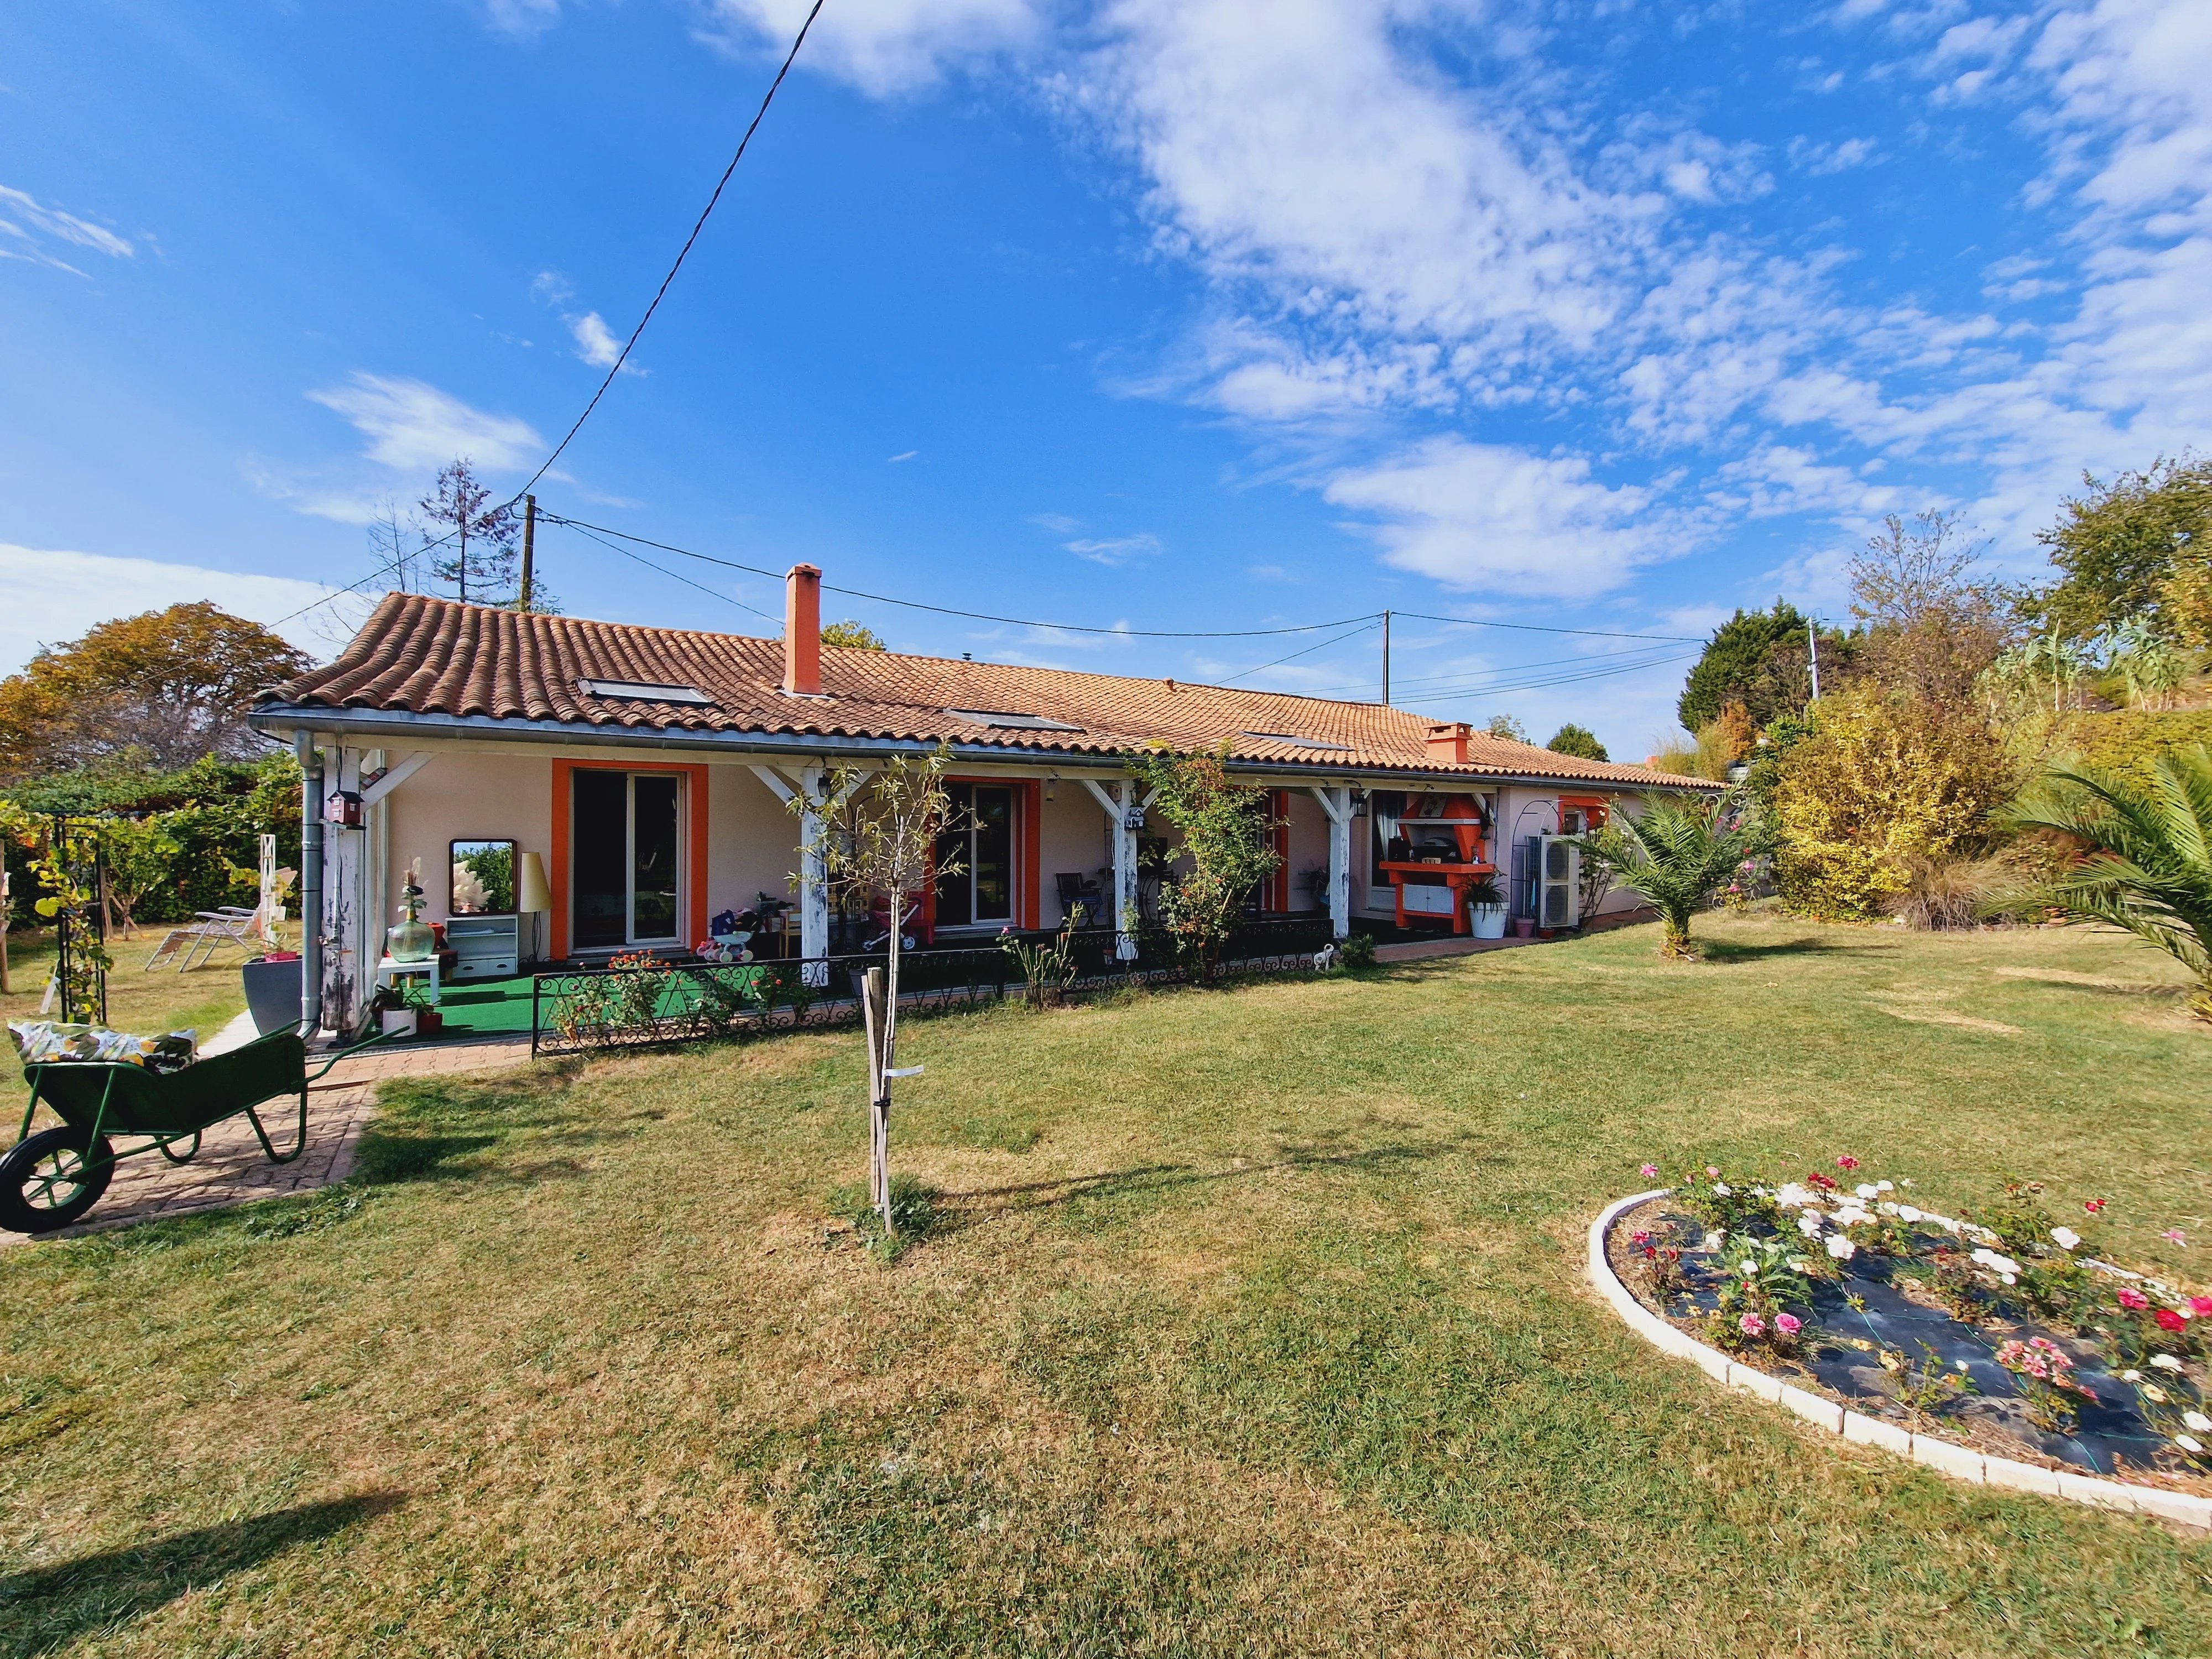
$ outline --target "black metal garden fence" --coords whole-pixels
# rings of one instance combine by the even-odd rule
[[[685,963],[550,972],[533,976],[532,1053],[556,1054],[696,1042],[854,1021],[860,1018],[860,988],[866,970],[887,960],[882,952],[729,964]],[[983,948],[915,951],[902,955],[899,980],[902,1006],[911,1012],[979,1007],[1028,988],[1019,963],[996,943]],[[1168,982],[1189,976],[1167,935],[1149,929],[1139,933],[1136,959],[1119,960],[1112,931],[1096,928],[1071,936],[1073,975],[1063,991],[1093,991],[1123,984]],[[1225,975],[1311,971],[1317,954],[1334,937],[1329,920],[1324,916],[1249,921],[1234,932],[1221,954]],[[1026,942],[1053,941],[1049,932],[1021,933]]]

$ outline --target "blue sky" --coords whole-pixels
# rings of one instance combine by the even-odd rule
[[[1778,593],[1839,615],[1842,562],[1885,511],[1960,510],[2014,575],[2040,565],[2033,535],[2076,480],[2205,441],[2212,403],[2212,6],[2129,0],[2012,6],[1243,0],[830,0],[813,40],[627,373],[539,493],[550,510],[766,567],[811,559],[834,584],[1007,615],[1139,629],[1262,628],[1395,611],[1598,630],[1688,635]],[[364,526],[380,501],[409,505],[454,453],[512,489],[574,417],[657,284],[803,14],[805,0],[389,0],[376,5],[82,3],[0,17],[0,669],[104,616],[203,595],[270,621],[374,568]],[[1632,758],[1669,726],[1683,665],[1618,640],[1401,621],[1394,633],[1397,702],[1452,717],[1516,714],[1539,739],[1575,718]],[[832,597],[904,649],[1375,696],[1375,631],[1266,667],[1315,640],[1160,641],[976,624]],[[687,565],[719,598],[549,529],[541,563],[568,611],[622,620],[773,633],[776,585]],[[354,613],[331,605],[284,624],[325,654]]]

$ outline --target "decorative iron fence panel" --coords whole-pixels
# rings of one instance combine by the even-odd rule
[[[734,964],[672,963],[651,968],[592,969],[538,974],[532,984],[532,1053],[553,1054],[626,1049],[736,1037],[859,1020],[860,977],[888,959],[877,953]],[[978,1006],[1023,992],[1025,981],[1012,956],[994,944],[987,948],[920,951],[902,954],[899,990],[902,1012],[928,1012]],[[1077,970],[1068,989],[1097,989],[1124,983],[1163,982],[1187,976],[1170,939],[1153,928],[1140,932],[1134,961],[1118,960],[1111,930],[1079,932],[1070,939]],[[1316,953],[1333,938],[1329,921],[1323,918],[1249,922],[1233,933],[1221,954],[1224,971],[1237,973],[1311,970]],[[1048,931],[1021,934],[1025,940],[1051,939]]]

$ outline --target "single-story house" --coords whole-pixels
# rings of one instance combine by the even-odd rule
[[[710,916],[798,890],[790,940],[763,941],[811,959],[831,954],[835,923],[823,880],[801,855],[826,769],[950,746],[960,813],[958,872],[924,895],[928,933],[939,945],[987,941],[1004,927],[1055,927],[1075,902],[1109,926],[1126,925],[1145,898],[1145,850],[1170,838],[1127,773],[1124,757],[1150,745],[1226,750],[1233,773],[1273,792],[1282,865],[1258,899],[1263,911],[1327,913],[1341,937],[1364,917],[1466,929],[1462,888],[1494,871],[1522,915],[1542,904],[1535,836],[1578,832],[1625,797],[1711,787],[1698,780],[1558,754],[1376,703],[827,646],[819,640],[820,571],[803,564],[789,572],[782,641],[532,614],[392,592],[336,660],[267,694],[251,715],[257,729],[293,742],[308,771],[307,818],[323,828],[301,889],[321,888],[320,1024],[345,1032],[362,1024],[404,872],[420,860],[426,917],[475,939],[474,963],[510,975],[534,961],[589,961],[636,949],[685,950],[708,934]],[[543,872],[550,908],[532,912],[518,897],[524,866]]]

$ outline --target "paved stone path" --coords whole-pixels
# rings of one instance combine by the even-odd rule
[[[528,1060],[529,1042],[526,1035],[517,1039],[377,1050],[342,1062],[310,1091],[307,1149],[296,1161],[270,1164],[243,1116],[228,1120],[205,1133],[200,1153],[187,1164],[175,1165],[151,1152],[118,1162],[111,1187],[82,1224],[43,1237],[66,1237],[314,1189],[344,1180],[351,1171],[361,1132],[374,1114],[377,1083],[393,1077],[456,1075],[498,1069]],[[281,1100],[262,1109],[263,1121],[280,1150],[290,1146],[297,1108]],[[24,1235],[0,1231],[0,1247],[26,1242]]]

